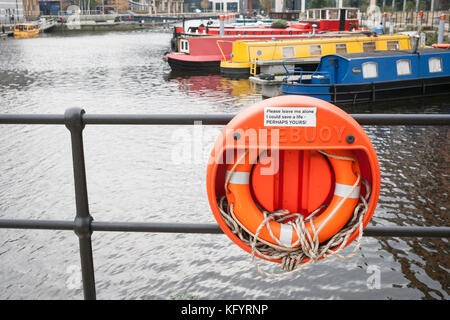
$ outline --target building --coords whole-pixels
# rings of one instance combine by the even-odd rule
[[[39,2],[38,0],[21,0],[23,1],[24,15],[26,17],[37,17],[40,15],[40,11]]]
[[[212,4],[212,11],[214,12],[218,11],[225,12],[240,12],[240,0],[209,0]]]
[[[153,0],[152,2],[154,3],[153,10],[155,10],[151,13],[182,13],[184,12],[183,3],[184,5],[184,0]]]
[[[62,10],[62,1],[58,0],[48,1],[49,0],[44,1],[40,0],[42,1],[39,1],[39,10],[40,8],[41,15],[59,15]]]
[[[12,24],[25,21],[24,20],[24,13],[22,0],[0,0],[0,24]]]

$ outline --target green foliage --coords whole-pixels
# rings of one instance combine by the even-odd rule
[[[335,5],[335,0],[311,0],[309,1],[308,2],[308,8],[317,8],[334,7]]]
[[[277,20],[273,22],[272,23],[271,27],[274,28],[286,28],[288,25],[287,21],[282,19],[278,19],[280,20]]]
[[[436,32],[432,33],[427,33],[426,36],[426,44],[427,46],[431,46],[433,44],[437,43],[438,35],[438,33]]]

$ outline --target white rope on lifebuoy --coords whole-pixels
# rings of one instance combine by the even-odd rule
[[[233,204],[228,203],[225,195],[218,200],[218,207],[227,225],[234,234],[252,249],[251,256],[256,269],[263,275],[275,278],[298,272],[311,264],[328,255],[332,255],[342,259],[349,259],[357,253],[362,242],[363,228],[363,219],[368,207],[368,201],[371,191],[368,182],[357,173],[357,180],[352,187],[317,231],[313,223],[310,224],[314,237],[310,235],[306,228],[306,222],[313,221],[314,216],[326,205],[323,205],[315,210],[306,218],[300,213],[291,213],[287,210],[278,210],[271,213],[265,210],[261,210],[265,217],[253,235],[235,216],[233,210]],[[349,222],[337,233],[330,239],[320,244],[318,238],[319,232],[327,222],[339,209],[356,188],[360,181],[365,185],[367,195],[359,197],[360,201],[357,205]],[[274,236],[269,224],[271,220],[281,223],[294,217],[295,219],[287,222],[298,235],[298,240],[292,244],[285,244]],[[286,272],[276,274],[267,272],[260,267],[256,260],[256,255],[269,260],[281,260],[281,269]],[[358,236],[353,250],[347,257],[338,253],[346,246],[351,235],[358,229]],[[233,167],[228,172],[225,181],[225,189],[228,193],[227,187],[231,176],[236,167],[248,153],[247,149],[237,160]],[[277,244],[276,245],[257,237],[265,225],[270,235]],[[353,158],[334,155],[320,150],[319,152],[329,157],[333,157],[342,160],[357,161]],[[310,258],[306,263],[300,264],[306,258]]]

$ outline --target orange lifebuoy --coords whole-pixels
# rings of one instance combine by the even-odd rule
[[[354,221],[356,209],[364,202],[365,210],[358,218],[360,228],[352,229],[343,243],[343,248],[358,238],[371,219],[377,203],[380,189],[380,171],[377,156],[370,139],[360,125],[349,115],[337,107],[323,100],[304,96],[281,96],[261,101],[239,113],[225,127],[214,145],[207,168],[206,183],[209,203],[217,223],[226,235],[242,249],[263,259],[268,259],[263,254],[255,253],[254,248],[246,239],[256,239],[270,246],[280,246],[287,251],[299,249],[299,235],[309,234],[309,238],[316,236],[320,244],[328,244],[340,230],[348,230],[348,221]],[[280,219],[266,220],[266,213],[284,211],[304,217],[304,233],[299,233],[296,222],[287,216]],[[223,200],[227,202],[233,213],[233,222],[228,221],[229,216],[224,216]],[[249,236],[243,237],[234,229],[235,221]],[[281,259],[275,258],[270,260],[281,263]],[[274,170],[263,173],[263,169]],[[310,219],[313,211],[315,216]]]
[[[360,179],[360,169],[357,161],[353,161],[354,157],[351,151],[339,150],[328,151],[327,158],[334,170],[335,180],[335,186],[333,198],[325,211],[321,213],[319,217],[308,223],[306,227],[312,239],[315,235],[310,224],[314,224],[314,228],[317,232],[318,239],[320,243],[329,239],[339,231],[347,222],[353,213],[359,198],[361,182]],[[229,204],[233,204],[233,210],[236,217],[242,224],[250,234],[255,235],[256,231],[264,219],[263,214],[254,202],[250,188],[250,174],[253,167],[253,163],[255,159],[250,159],[247,163],[241,164],[232,163],[228,165],[227,170],[230,176],[227,186],[226,195]],[[270,228],[273,234],[278,241],[274,240],[267,227],[264,227],[259,234],[260,238],[275,245],[283,244],[289,246],[299,246],[299,238],[292,225],[280,223],[273,220],[269,222]]]

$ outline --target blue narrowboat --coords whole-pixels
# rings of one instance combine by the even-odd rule
[[[334,103],[352,103],[411,98],[411,97],[428,96],[443,94],[450,94],[450,50],[433,48],[425,48],[414,51],[386,51],[351,54],[335,54],[323,56],[316,71],[308,72],[297,69],[291,70],[286,69],[286,75],[281,88],[282,93],[288,95],[306,95],[318,98]],[[287,80],[292,71],[299,75],[299,79],[290,81]]]

